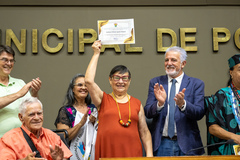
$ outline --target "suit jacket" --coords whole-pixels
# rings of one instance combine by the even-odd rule
[[[174,120],[175,118],[177,133],[177,139],[180,149],[186,154],[189,150],[204,146],[203,145],[201,140],[200,133],[197,122],[198,120],[202,119],[205,113],[204,104],[204,82],[196,78],[190,77],[184,74],[180,88],[180,92],[184,88],[186,88],[185,94],[186,108],[183,112],[179,109],[177,105],[176,106]],[[157,100],[154,94],[154,87],[155,83],[162,84],[167,94],[168,92],[168,75],[156,77],[150,80],[149,86],[148,97],[146,104],[144,108],[145,114],[147,118],[151,118],[153,119],[152,123],[152,127],[150,129],[152,136],[153,146],[153,150],[156,151],[159,147],[161,143],[162,134],[163,130],[168,109],[168,94],[164,106],[160,111],[157,111]],[[204,153],[204,149],[200,149],[187,153],[190,155],[200,155]]]

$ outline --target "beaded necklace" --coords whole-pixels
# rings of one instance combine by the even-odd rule
[[[131,118],[130,120],[131,116],[131,111],[130,104],[129,95],[127,94],[129,105],[129,118],[127,122],[128,123],[124,123],[121,117],[121,115],[119,107],[114,94],[112,91],[112,94],[117,106],[119,114],[119,120],[120,118],[119,122],[122,126],[126,127],[130,126],[131,122]]]
[[[238,93],[236,88],[232,82],[231,85],[230,85],[232,89],[235,96],[237,97],[238,101],[240,101],[240,97]]]
[[[230,93],[230,97],[232,105],[232,111],[236,121],[237,121],[239,129],[240,127],[240,109],[239,107],[240,97],[238,93],[236,88],[233,83],[231,83],[229,93]]]

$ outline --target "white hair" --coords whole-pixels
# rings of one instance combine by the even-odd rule
[[[43,109],[43,106],[41,102],[35,97],[26,97],[28,98],[24,98],[21,103],[19,107],[19,113],[23,115],[25,114],[26,110],[26,109],[29,104],[38,103],[41,105],[41,109]]]
[[[183,48],[176,46],[172,47],[171,47],[166,50],[165,55],[166,57],[166,53],[170,51],[175,51],[179,53],[180,53],[180,58],[181,62],[186,61],[187,57],[187,53]]]

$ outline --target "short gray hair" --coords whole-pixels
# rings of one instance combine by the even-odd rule
[[[29,104],[38,103],[40,104],[42,109],[43,109],[43,105],[42,104],[38,99],[39,98],[33,97],[26,97],[28,98],[24,98],[21,103],[19,107],[19,113],[23,115],[25,114],[26,110],[26,109]]]
[[[172,47],[171,47],[166,50],[165,55],[166,57],[166,53],[170,51],[175,51],[181,54],[180,55],[181,62],[186,61],[187,57],[187,53],[183,48],[176,46]]]

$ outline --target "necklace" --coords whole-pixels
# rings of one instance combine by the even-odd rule
[[[129,105],[129,118],[127,122],[128,123],[124,123],[121,117],[121,115],[119,107],[114,94],[112,91],[112,94],[117,106],[119,114],[119,120],[120,118],[119,122],[122,126],[126,127],[130,126],[131,122],[131,118],[130,120],[131,116],[131,111],[130,104],[129,95],[127,94]]]
[[[232,89],[235,96],[237,97],[238,101],[240,101],[240,97],[238,93],[236,88],[232,82],[231,85],[230,85]]]
[[[230,88],[232,89],[229,90],[231,102],[232,104],[232,111],[236,121],[237,121],[239,127],[240,129],[240,114],[239,101],[240,97],[238,93],[236,88],[233,83],[230,85]]]

